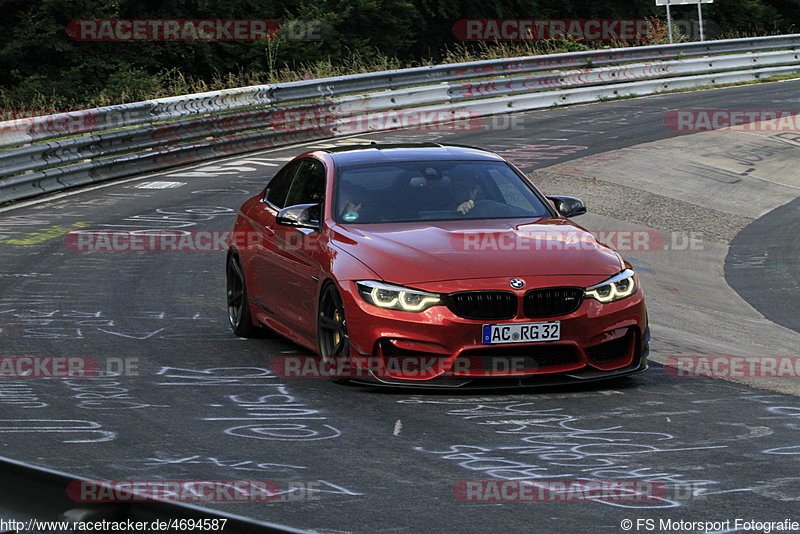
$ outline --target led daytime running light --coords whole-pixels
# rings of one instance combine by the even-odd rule
[[[411,289],[375,281],[362,281],[357,283],[360,295],[369,303],[381,308],[413,312],[420,312],[441,302],[440,297],[435,294]]]
[[[636,286],[634,273],[631,269],[626,269],[608,280],[599,284],[590,287],[585,290],[585,296],[596,300],[602,303],[607,303],[622,299],[631,295],[635,292]]]

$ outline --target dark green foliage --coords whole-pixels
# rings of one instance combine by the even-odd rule
[[[453,23],[461,18],[665,18],[665,9],[656,7],[653,0],[347,0],[35,0],[0,0],[0,106],[5,109],[73,109],[94,105],[124,102],[206,88],[216,89],[233,84],[262,83],[284,79],[287,69],[300,76],[342,71],[343,67],[362,68],[391,68],[453,59],[453,49],[466,56],[486,50],[486,44],[459,42],[452,34]],[[323,41],[283,40],[268,42],[80,42],[69,38],[66,29],[71,19],[116,19],[291,19],[324,21],[327,29]],[[704,5],[704,15],[719,24],[723,37],[795,32],[800,18],[800,0],[717,0],[711,5]],[[672,8],[674,17],[694,20],[697,11],[691,5]],[[585,45],[573,43],[576,50]]]

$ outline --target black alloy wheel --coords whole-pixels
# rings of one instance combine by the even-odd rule
[[[343,302],[335,285],[331,282],[325,285],[321,292],[318,314],[318,340],[320,353],[326,373],[337,383],[347,383],[351,368],[349,364],[350,348]]]

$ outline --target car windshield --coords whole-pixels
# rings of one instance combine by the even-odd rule
[[[504,162],[486,161],[435,161],[431,162],[394,162],[340,167],[338,171],[334,217],[339,223],[373,223],[419,221],[441,221],[471,219],[536,218],[551,216],[550,210],[528,184]]]

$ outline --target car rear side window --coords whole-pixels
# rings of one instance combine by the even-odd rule
[[[289,163],[274,176],[268,185],[265,197],[266,201],[280,209],[286,206],[286,199],[290,188],[299,166],[300,161],[295,161]]]

